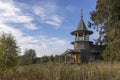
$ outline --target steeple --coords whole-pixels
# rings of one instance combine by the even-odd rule
[[[81,15],[80,19],[81,18],[76,30],[70,33],[75,36],[75,41],[73,42],[78,41],[89,41],[89,35],[93,33],[93,32],[88,30],[83,20],[82,9],[81,8],[81,13],[80,17]]]
[[[76,31],[81,30],[87,30],[86,26],[83,20],[83,14],[82,13],[83,9],[81,9],[80,14],[81,14],[80,18],[81,16],[80,21],[76,30]]]

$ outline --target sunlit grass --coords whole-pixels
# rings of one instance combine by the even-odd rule
[[[25,66],[21,66],[16,69],[7,71],[8,72],[4,72],[4,76],[3,74],[0,74],[1,78],[0,80],[120,80],[120,63],[118,62],[111,63],[103,62],[95,62],[97,63],[81,64],[80,65],[74,64],[58,64],[52,63],[42,64],[38,64]]]

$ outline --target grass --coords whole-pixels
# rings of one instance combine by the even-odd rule
[[[111,63],[101,62],[97,62],[95,63],[83,64],[79,65],[75,64],[59,64],[51,63],[43,64],[39,64],[24,66],[20,66],[15,69],[5,71],[1,71],[0,76],[0,80],[120,80],[120,63],[118,62]]]

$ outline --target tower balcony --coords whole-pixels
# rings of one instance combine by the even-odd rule
[[[84,41],[86,40],[81,40],[77,41],[74,41],[70,43],[74,45],[74,43],[82,43],[87,42],[91,44],[93,44],[93,42],[91,41],[86,41],[88,40]]]
[[[77,36],[79,37],[75,37],[75,41],[89,41],[89,36],[84,36],[86,37]]]

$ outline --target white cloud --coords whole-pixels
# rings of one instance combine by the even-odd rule
[[[26,49],[35,49],[37,53],[37,56],[50,55],[60,54],[62,53],[69,47],[68,43],[69,42],[63,39],[55,38],[50,38],[46,36],[35,37],[31,36],[25,36],[23,32],[18,29],[5,25],[0,24],[0,31],[1,33],[4,32],[13,34],[16,38],[17,42],[21,49],[22,55],[23,53]]]
[[[0,24],[0,33],[6,32],[4,33],[10,33],[14,35],[15,37],[16,35],[18,39],[22,34],[23,36],[23,32],[22,32],[19,30],[15,28],[8,26],[4,24]]]
[[[34,18],[32,18],[34,17],[27,14],[23,13],[23,10],[18,6],[14,4],[16,3],[12,0],[0,0],[0,33],[4,32],[6,33],[10,33],[15,36],[16,39],[19,46],[20,46],[22,54],[23,54],[23,52],[27,49],[35,49],[37,53],[37,56],[49,55],[53,55],[63,53],[66,48],[67,50],[68,46],[69,48],[67,40],[63,39],[56,38],[52,38],[45,36],[40,35],[38,36],[37,37],[28,35],[17,27],[13,25],[10,24],[12,23],[16,24],[20,24],[22,25],[21,28],[25,27],[27,29],[32,30],[37,29],[37,27],[35,23],[33,23]],[[42,21],[44,23],[50,24],[58,27],[59,26],[61,25],[63,18],[59,17],[61,16],[56,15],[56,5],[53,5],[47,4],[43,7],[38,7],[38,6],[34,8],[36,15],[39,15],[40,21]]]
[[[47,37],[37,37],[37,38],[30,36],[23,36],[20,43],[21,43],[21,47],[23,51],[22,51],[23,53],[25,49],[31,49],[29,48],[34,49],[35,49],[37,53],[37,56],[52,55],[58,54],[62,54],[69,46],[67,41],[63,39],[55,38],[55,39]]]
[[[50,24],[55,26],[60,27],[60,26],[62,23],[63,18],[62,18],[57,15],[53,15],[49,17],[49,19],[45,21],[45,23]]]
[[[22,9],[21,9],[14,4],[16,3],[11,0],[9,1],[10,0],[6,1],[0,1],[0,23],[21,23],[25,25],[30,25],[26,27],[28,28],[26,29],[34,30],[32,29],[37,29],[37,27],[35,26],[36,25],[31,22],[35,19],[33,17],[26,14],[22,12]]]
[[[45,23],[52,25],[56,27],[60,27],[64,19],[62,18],[64,17],[59,16],[57,13],[57,5],[56,4],[52,2],[53,3],[49,2],[51,3],[44,3],[40,5],[35,6],[33,9],[33,13],[35,13],[39,18],[40,22]]]
[[[24,27],[26,27],[28,29],[33,30],[37,29],[36,25],[32,23],[27,23],[29,24],[25,24]]]

